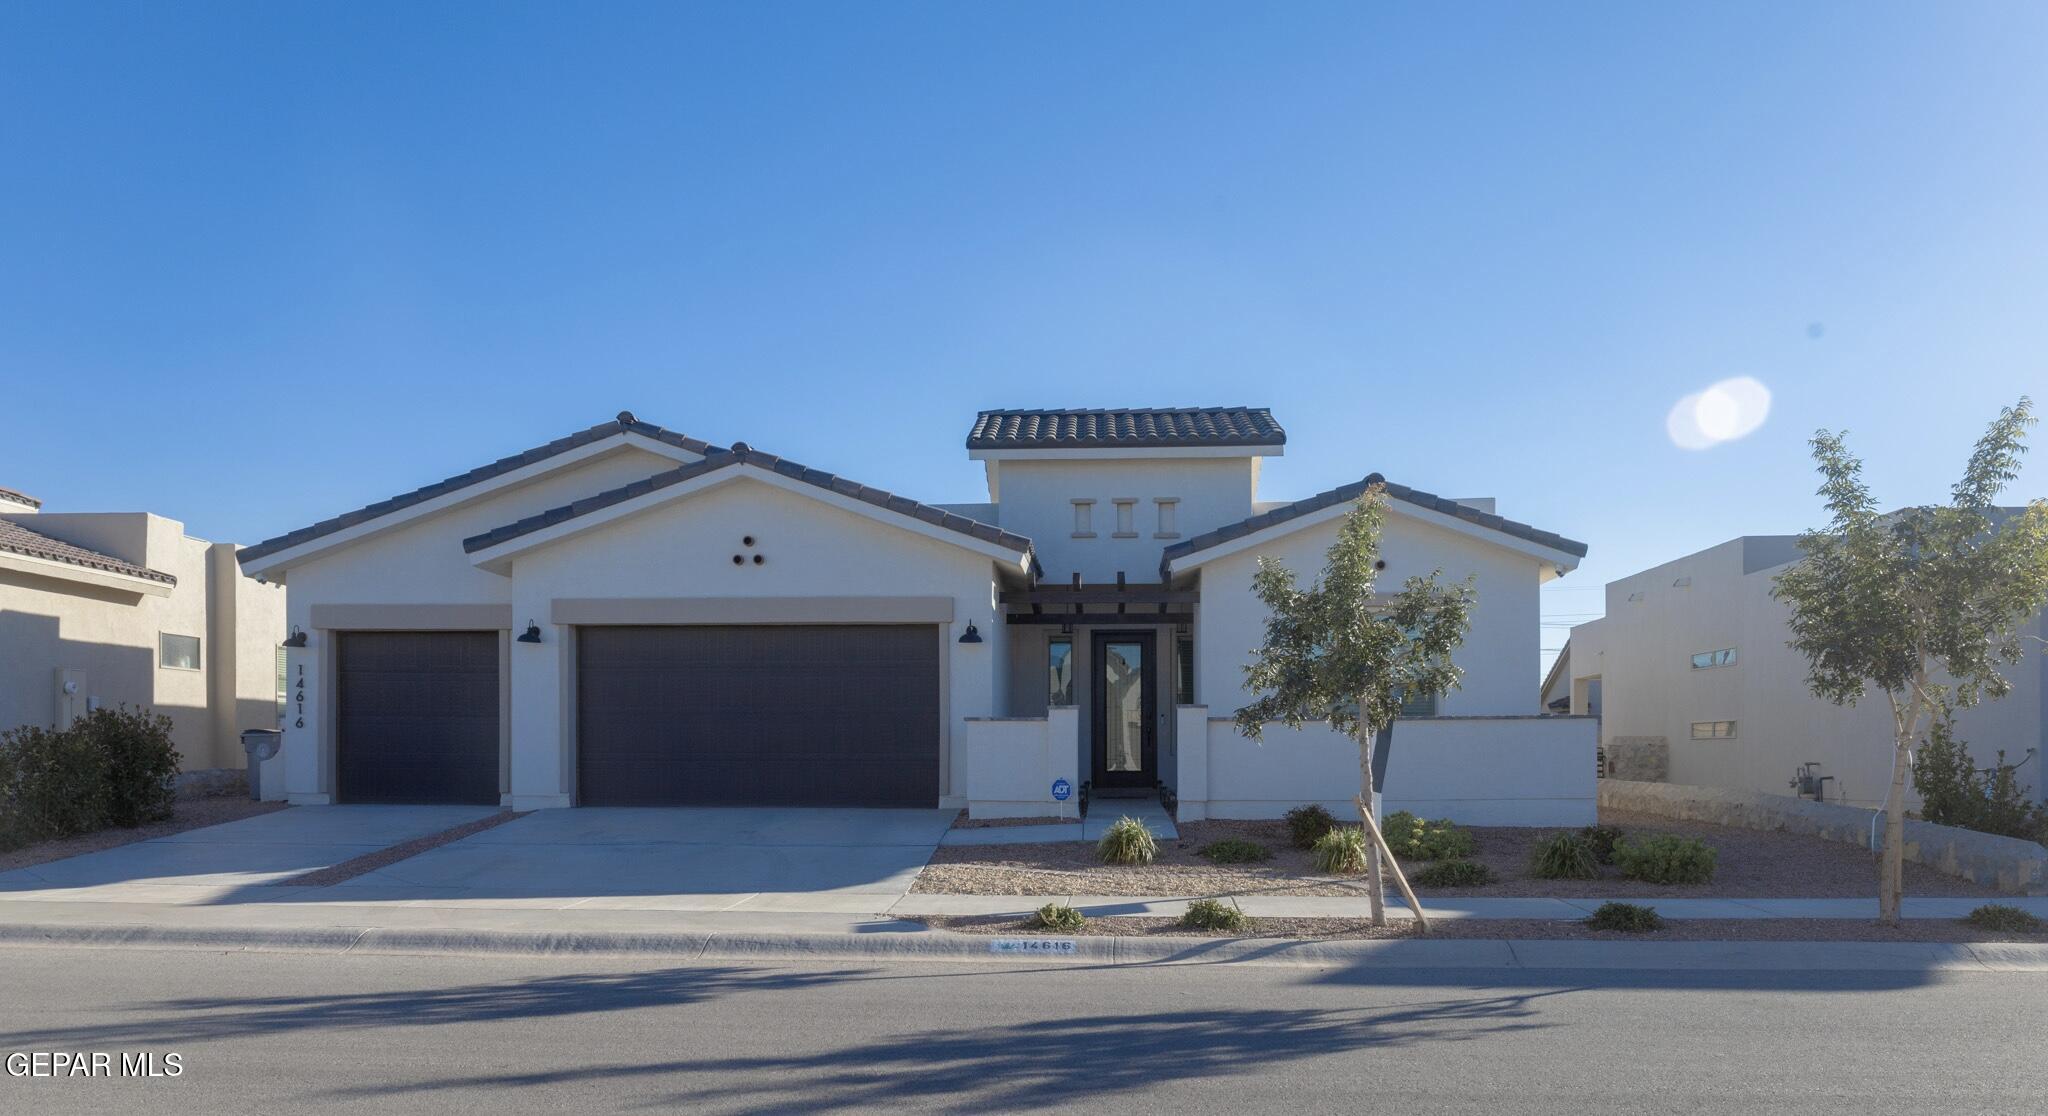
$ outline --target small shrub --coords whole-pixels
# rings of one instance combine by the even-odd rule
[[[16,847],[43,840],[89,833],[106,825],[106,755],[83,733],[24,726],[0,734],[0,847]]]
[[[1465,887],[1486,885],[1495,881],[1495,875],[1486,865],[1463,859],[1452,859],[1434,862],[1424,867],[1413,876],[1413,883],[1427,887]]]
[[[1615,845],[1614,859],[1624,877],[1659,884],[1696,884],[1711,881],[1715,870],[1717,854],[1713,847],[1697,839],[1667,834],[1660,834],[1637,840],[1624,839]]]
[[[1664,924],[1660,915],[1651,907],[1630,903],[1610,901],[1602,904],[1584,923],[1591,929],[1632,933],[1654,932],[1662,929]]]
[[[1209,844],[1198,850],[1198,854],[1218,864],[1250,863],[1270,860],[1273,854],[1266,846],[1243,838],[1224,838]]]
[[[1293,844],[1298,849],[1312,849],[1322,836],[1338,826],[1336,820],[1323,806],[1311,804],[1289,810],[1283,817]]]
[[[1398,811],[1387,816],[1382,825],[1382,833],[1394,855],[1404,860],[1439,860],[1469,857],[1476,851],[1476,841],[1468,831],[1445,818],[1424,822],[1409,811]]]
[[[1126,815],[1110,825],[1098,842],[1097,855],[1103,863],[1117,865],[1148,865],[1155,858],[1157,850],[1154,837],[1142,822]]]
[[[1582,828],[1579,832],[1591,846],[1596,860],[1599,864],[1608,865],[1613,863],[1614,847],[1626,834],[1620,827],[1604,825],[1591,825]]]
[[[171,738],[172,723],[167,716],[123,707],[116,709],[95,709],[77,722],[70,731],[84,738],[103,758],[105,825],[129,828],[171,817],[180,759]]]
[[[1074,932],[1083,928],[1087,920],[1079,911],[1070,906],[1054,903],[1049,903],[1037,910],[1034,918],[1036,928],[1064,932]]]
[[[1977,770],[1966,743],[1955,739],[1948,721],[1937,718],[1913,758],[1912,781],[1922,797],[1921,817],[1929,822],[2029,840],[2041,840],[2048,827],[2048,810],[2036,804],[2027,785],[2018,781],[2015,765],[2006,763],[2004,751],[1998,751],[1992,768]]]
[[[1191,902],[1179,921],[1181,928],[1238,932],[1249,929],[1253,921],[1233,902],[1227,905],[1216,899],[1199,899]]]
[[[1313,864],[1319,872],[1330,875],[1354,875],[1364,872],[1367,867],[1367,839],[1362,829],[1354,827],[1341,827],[1331,829],[1315,842],[1312,851]]]
[[[1980,929],[2002,933],[2042,933],[2045,927],[2042,919],[2022,909],[2005,904],[1989,903],[1974,909],[1964,920],[1969,924]]]
[[[1578,831],[1565,831],[1553,835],[1537,844],[1531,851],[1529,871],[1532,876],[1542,879],[1592,879],[1598,877],[1598,861],[1592,843]]]

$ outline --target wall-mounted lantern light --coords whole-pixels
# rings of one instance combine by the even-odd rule
[[[974,623],[970,621],[965,631],[958,641],[962,644],[978,644],[984,642]]]
[[[518,643],[537,644],[542,642],[541,632],[537,624],[530,620],[527,629],[515,639]]]
[[[308,644],[308,636],[303,630],[294,626],[289,636],[281,642],[281,646],[285,648],[305,648]]]

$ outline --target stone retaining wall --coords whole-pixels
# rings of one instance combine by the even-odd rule
[[[1873,810],[1733,789],[1602,779],[1597,789],[1600,807],[1647,813],[1671,818],[1759,830],[1801,833],[1869,848]],[[1905,823],[1905,859],[1963,879],[2026,894],[2048,894],[2048,847],[2032,842],[1908,819]],[[1884,825],[1880,819],[1877,831],[1881,843]]]

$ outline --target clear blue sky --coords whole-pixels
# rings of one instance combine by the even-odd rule
[[[1375,5],[143,5],[8,3],[0,14],[0,481],[68,510],[158,510],[203,536],[253,542],[602,421],[620,409],[714,441],[740,440],[932,501],[977,499],[981,480],[960,443],[980,406],[1251,404],[1273,407],[1292,440],[1265,474],[1268,497],[1301,496],[1373,471],[1443,495],[1497,495],[1503,513],[1589,542],[1592,556],[1545,598],[1553,623],[1596,613],[1603,581],[1738,534],[1794,531],[1818,519],[1802,440],[1818,425],[1850,428],[1887,503],[1938,499],[1999,404],[2048,390],[2048,6],[2025,4]],[[1737,374],[1769,385],[1776,409],[1756,434],[1703,452],[1673,447],[1663,421],[1678,397]],[[2047,449],[2030,464],[2020,495],[2048,492]]]

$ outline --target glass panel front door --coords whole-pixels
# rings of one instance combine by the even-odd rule
[[[1108,772],[1140,772],[1144,769],[1142,744],[1145,725],[1143,698],[1145,658],[1143,645],[1135,642],[1111,642],[1104,645],[1103,679],[1105,708],[1104,766]]]

